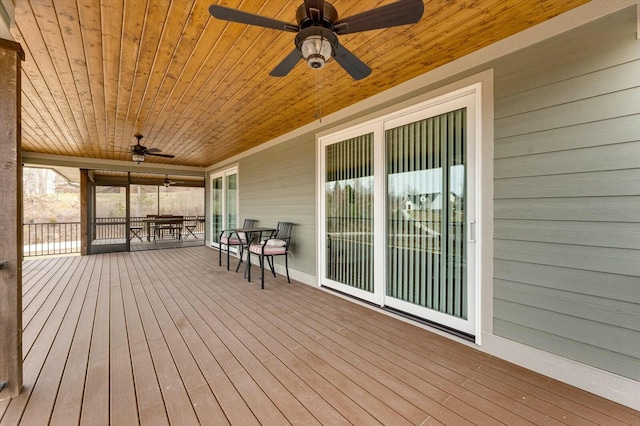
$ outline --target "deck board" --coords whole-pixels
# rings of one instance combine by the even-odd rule
[[[573,424],[640,425],[640,413],[503,361],[413,325],[307,285],[267,276],[265,290],[260,290],[258,282],[247,283],[241,275],[217,266],[217,253],[205,246],[175,249],[27,260],[24,265],[25,294],[24,353],[25,389],[16,399],[0,401],[0,425],[35,424],[151,424],[278,424],[417,424],[421,425],[512,424]]]
[[[112,424],[132,424],[130,419],[137,419],[137,408],[128,334],[122,292],[123,283],[127,280],[126,274],[127,270],[119,264],[119,254],[110,254],[110,293],[109,356],[110,378],[110,419]]]
[[[126,315],[132,367],[134,378],[139,415],[141,424],[169,424],[169,422],[155,368],[143,326],[133,288],[141,284],[130,256],[124,256],[125,265],[130,278],[123,283],[122,290]]]
[[[98,286],[89,286],[82,305],[82,309],[71,346],[67,362],[57,395],[53,412],[51,418],[51,425],[59,425],[78,424],[80,417],[90,347],[98,293]],[[95,262],[96,258],[89,259],[89,264],[87,268],[88,280],[99,280],[101,265]]]
[[[109,311],[110,296],[109,292],[110,270],[109,264],[110,256],[95,256],[100,259],[98,275],[93,284],[98,286],[98,293],[95,314],[93,321],[93,328],[86,374],[80,425],[93,425],[108,424],[109,420]]]

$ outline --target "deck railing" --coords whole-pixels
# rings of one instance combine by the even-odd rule
[[[39,256],[80,253],[81,243],[80,222],[52,222],[48,223],[37,223],[23,224],[24,256]],[[93,225],[95,228],[94,239],[125,239],[130,237],[129,231],[125,225],[126,217],[113,217],[111,218],[97,218]],[[185,216],[183,223],[187,225],[195,225],[193,233],[204,233],[204,216]],[[143,228],[140,234],[143,238],[147,236],[147,228],[145,224],[146,217],[131,217],[129,226]]]
[[[37,256],[80,253],[80,222],[51,222],[49,223],[37,223],[23,224],[23,232],[24,256]]]
[[[95,222],[96,229],[94,239],[98,240],[103,239],[122,239],[130,237],[129,232],[125,225],[126,221],[126,217],[112,217],[110,218],[97,218]],[[198,215],[194,216],[183,216],[183,225],[195,225],[193,233],[204,233],[205,228],[203,215]],[[131,217],[129,227],[140,227],[142,229],[139,235],[143,238],[147,237],[148,229],[146,221],[147,217]]]

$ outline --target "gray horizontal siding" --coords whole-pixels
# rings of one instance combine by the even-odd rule
[[[627,90],[612,93],[559,105],[508,116],[496,120],[495,138],[499,139],[505,137],[576,125],[584,123],[593,122],[631,115],[640,114],[640,87],[635,87]]]
[[[640,114],[619,117],[571,126],[502,138],[495,141],[495,159],[550,153],[558,151],[592,147],[601,147],[609,145],[640,141]],[[580,133],[580,137],[576,137],[576,133]]]
[[[640,251],[627,249],[580,246],[565,244],[554,244],[531,241],[501,240],[497,239],[494,242],[494,258],[498,259],[511,260],[580,269],[618,274],[629,275],[637,277],[640,286]]]
[[[638,361],[636,357],[624,355],[614,351],[583,343],[573,339],[545,332],[529,327],[525,324],[517,323],[496,319],[494,323],[494,333],[509,339],[517,341],[524,341],[527,345],[592,366],[607,366],[606,370],[619,375],[637,380],[639,380],[638,369]],[[562,316],[558,316],[557,320],[562,321]],[[539,313],[535,315],[543,315]]]
[[[635,10],[631,8],[502,59],[495,66],[494,253],[494,334],[637,380],[640,376],[640,218],[640,43],[636,38]]]
[[[546,264],[525,263],[515,260],[496,259],[494,263],[494,276],[496,280],[517,282],[537,287],[545,287],[580,294],[632,303],[640,305],[640,291],[638,291],[638,278],[633,276],[605,273],[581,269],[568,268],[563,266],[554,266]]]
[[[625,143],[604,145],[585,148],[517,156],[515,157],[496,159],[494,165],[494,175],[497,179],[517,177],[554,175],[597,171],[609,171],[631,169],[637,170],[640,160],[640,135],[638,135],[639,141]]]
[[[619,328],[640,331],[640,316],[637,310],[637,304],[606,297],[598,297],[546,287],[542,287],[502,280],[495,280],[495,287],[502,295],[502,300],[515,304],[537,308],[544,307],[544,310],[573,317],[577,319],[583,319]],[[594,338],[601,339],[599,335]],[[632,356],[637,355],[632,352]]]
[[[636,223],[577,221],[573,220],[563,221],[546,221],[519,219],[514,220],[495,219],[494,224],[494,238],[502,240],[508,240],[577,245],[597,247],[604,247],[640,250],[640,226]]]
[[[577,107],[572,103],[592,99],[598,100],[602,96],[606,96],[612,93],[633,87],[640,86],[640,57],[635,60],[600,70],[594,70],[589,73],[530,90],[527,96],[523,96],[523,92],[497,99],[495,105],[496,111],[504,115],[513,116],[547,108],[553,108],[567,104],[570,108]],[[495,115],[498,120],[506,117]]]
[[[599,171],[561,175],[517,177],[506,179],[496,179],[494,185],[494,195],[496,199],[565,197],[616,196],[640,196],[640,169],[627,169],[629,170]]]
[[[293,255],[289,259],[290,268],[315,276],[316,262],[316,171],[315,139],[311,134],[275,146],[242,159],[239,164],[240,210],[242,217],[257,219],[259,226],[275,226],[278,221],[294,222],[291,250]],[[283,263],[283,259],[277,259],[276,263]]]
[[[536,198],[500,199],[494,201],[494,218],[499,219],[544,220],[602,221],[609,222],[625,222],[636,223],[640,215],[640,198],[636,196],[602,197],[587,196],[589,197],[561,198]]]
[[[575,37],[561,35],[543,43],[548,54],[542,53],[538,48],[527,49],[528,53],[538,49],[538,54],[529,56],[520,54],[510,55],[496,62],[495,75],[500,79],[501,87],[500,98],[542,88],[581,76],[608,69],[640,58],[640,51],[631,43],[620,43],[620,39],[629,39],[636,36],[636,29],[630,24],[629,13],[626,17],[621,14],[609,21],[612,25],[590,25],[582,29],[577,29],[574,33],[583,35]],[[519,61],[517,66],[512,66],[514,57]],[[610,30],[615,26],[615,30]]]

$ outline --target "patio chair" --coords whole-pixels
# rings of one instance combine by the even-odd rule
[[[236,270],[237,271],[241,262],[242,262],[243,250],[248,245],[247,236],[243,233],[239,233],[234,229],[227,230],[223,230],[219,237],[219,266],[221,266],[222,252],[222,245],[226,246],[227,264],[227,270],[229,270],[230,254],[230,247],[233,246],[239,247],[240,261]],[[242,228],[251,228],[255,226],[256,220],[250,219],[245,219]]]
[[[285,256],[285,265],[287,280],[290,284],[290,279],[288,269],[288,256],[293,224],[290,222],[278,222],[276,231],[268,238],[263,241],[254,243],[252,242],[249,246],[247,263],[248,271],[248,280],[250,283],[251,275],[251,263],[250,258],[251,254],[258,255],[261,272],[261,288],[264,289],[264,264],[266,259],[273,275],[275,278],[274,259],[275,256]]]
[[[130,235],[129,239],[130,241],[134,239],[134,238],[138,238],[142,243],[143,241],[141,234],[143,227],[139,226],[132,226],[128,229],[130,229]]]

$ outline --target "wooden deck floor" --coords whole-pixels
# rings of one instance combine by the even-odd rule
[[[0,402],[0,425],[38,425],[219,424],[251,425],[320,424],[404,425],[533,424],[609,425],[640,424],[640,413],[481,353],[473,349],[311,287],[269,276],[264,290],[217,265],[217,252],[203,246],[155,251],[29,260],[24,266],[23,335],[25,388],[20,396]]]

